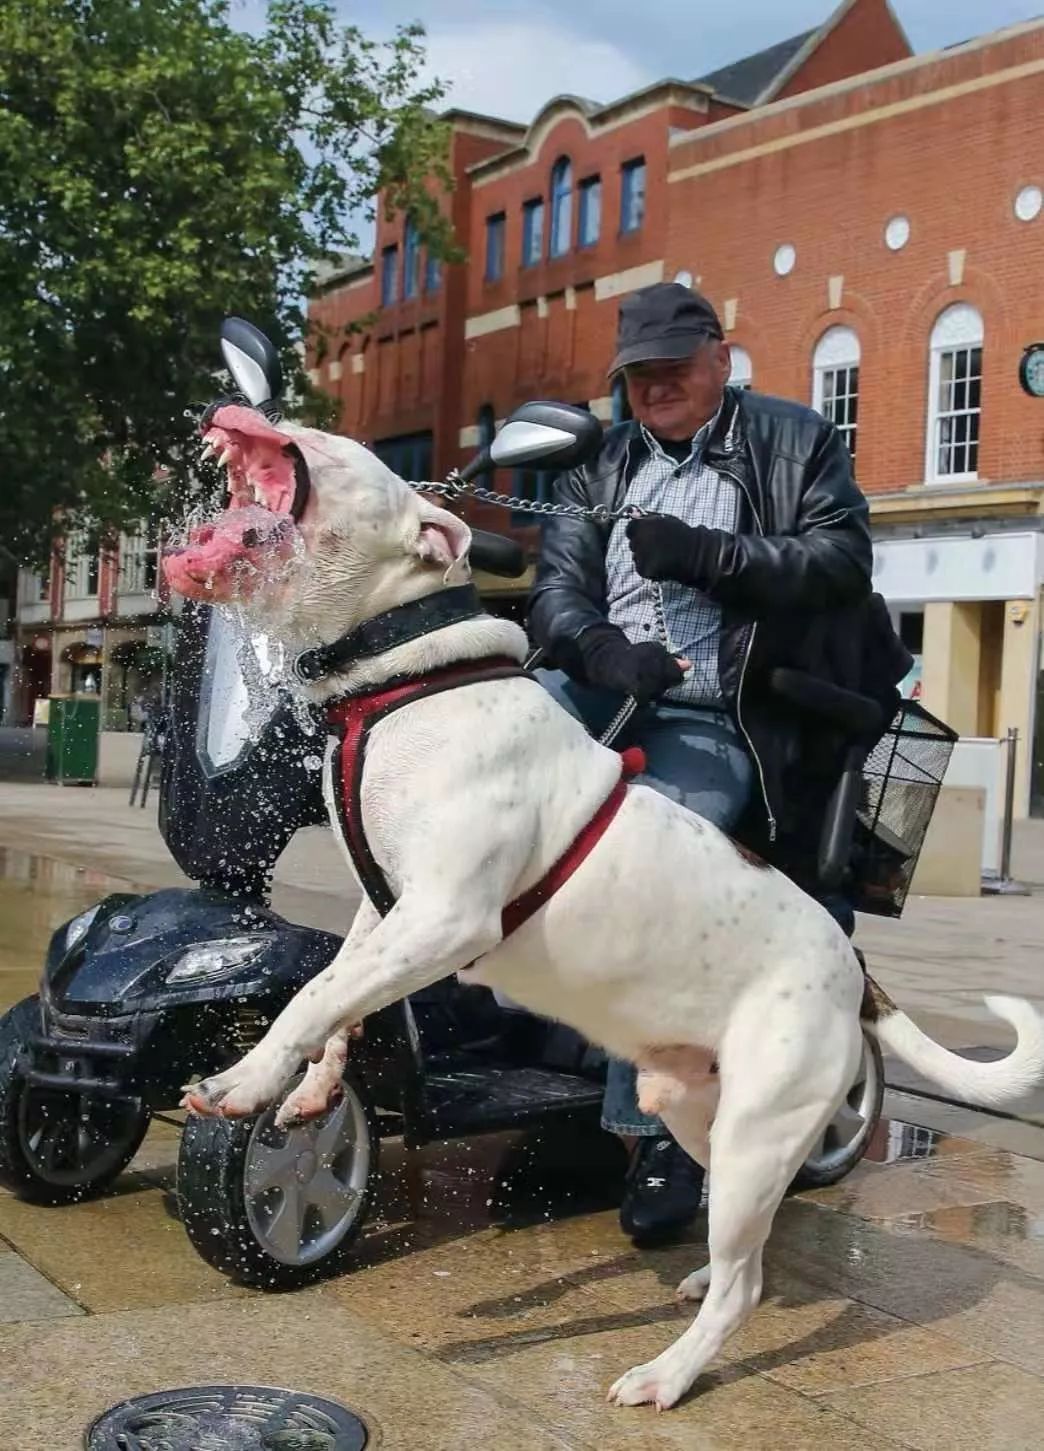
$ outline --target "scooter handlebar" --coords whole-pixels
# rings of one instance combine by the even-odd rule
[[[523,576],[526,569],[525,552],[515,540],[499,534],[483,530],[473,530],[470,551],[471,563],[475,568],[501,577],[516,578]]]

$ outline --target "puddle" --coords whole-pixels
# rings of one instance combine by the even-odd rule
[[[906,1160],[919,1160],[945,1156],[958,1143],[962,1145],[966,1142],[942,1131],[913,1124],[899,1120],[882,1118],[875,1132],[865,1157],[867,1163],[888,1164]]]
[[[937,1238],[965,1241],[970,1239],[988,1241],[1018,1240],[1044,1246],[1044,1214],[1035,1213],[1022,1205],[1005,1200],[999,1200],[982,1204],[947,1206],[900,1216],[890,1220],[890,1226],[901,1232],[934,1234]],[[998,1189],[1003,1190],[1003,1185],[999,1180]]]
[[[109,874],[56,859],[0,846],[0,1012],[35,990],[50,936],[58,926],[112,892],[136,890],[132,883]]]

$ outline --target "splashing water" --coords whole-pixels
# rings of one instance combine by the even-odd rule
[[[282,644],[259,630],[244,599],[227,603],[215,601],[212,608],[221,615],[232,637],[232,650],[246,695],[243,724],[248,736],[260,735],[279,704],[286,703],[303,735],[316,738],[317,750],[303,759],[304,769],[312,771],[322,769],[322,743],[315,715],[290,667],[291,663]],[[276,515],[260,507],[247,506],[233,510],[235,526],[254,531],[260,543],[279,530],[281,547],[267,555],[263,565],[269,587],[290,581],[296,571],[308,566],[303,537],[287,515]],[[185,548],[203,527],[218,527],[231,516],[211,499],[197,502],[177,521],[167,521],[166,538],[174,548]],[[231,574],[246,583],[257,570],[246,558],[235,565]]]

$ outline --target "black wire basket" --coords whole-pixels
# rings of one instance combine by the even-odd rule
[[[901,915],[949,761],[958,734],[913,700],[903,700],[889,728],[871,752],[863,767],[863,797],[856,821],[852,875],[853,904],[858,911],[895,918]]]

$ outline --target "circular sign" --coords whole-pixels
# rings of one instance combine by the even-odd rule
[[[793,269],[796,262],[796,249],[791,243],[779,245],[774,255],[773,262],[774,269],[779,276],[787,276]]]
[[[1026,393],[1035,398],[1044,398],[1044,341],[1028,345],[1020,361],[1019,376],[1020,384]]]
[[[121,1451],[132,1446],[138,1451],[200,1451],[204,1448],[235,1448],[239,1451],[364,1451],[369,1436],[363,1421],[344,1406],[323,1397],[268,1387],[235,1385],[188,1387],[135,1398],[113,1407],[92,1424],[85,1437],[86,1451]]]
[[[1038,185],[1029,185],[1022,188],[1018,193],[1015,199],[1013,208],[1016,216],[1021,222],[1029,222],[1036,219],[1044,206],[1044,193]]]
[[[886,226],[884,234],[886,245],[890,250],[895,251],[901,250],[909,241],[911,229],[909,219],[904,215],[896,215],[889,220]]]

